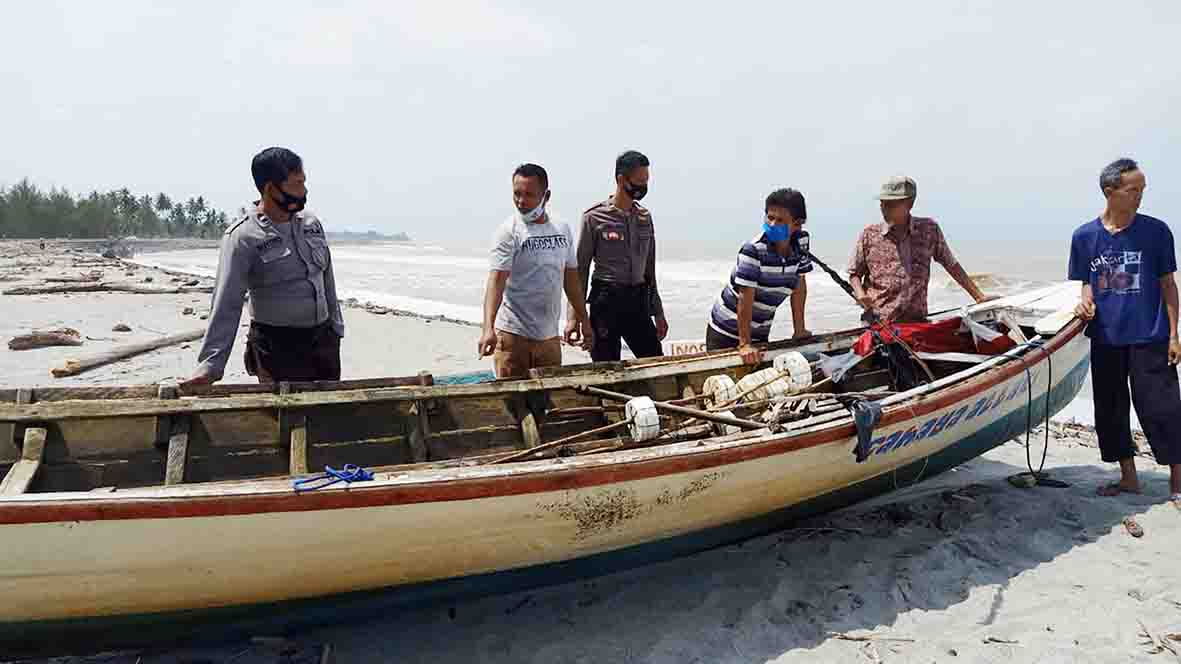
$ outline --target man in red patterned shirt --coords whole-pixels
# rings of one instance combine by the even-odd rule
[[[903,176],[894,176],[884,181],[878,197],[884,222],[867,226],[860,235],[849,263],[850,283],[858,300],[869,314],[874,314],[883,321],[902,322],[916,322],[925,320],[928,313],[927,297],[932,258],[938,263],[979,303],[995,298],[984,294],[956,260],[939,226],[933,219],[912,216],[911,211],[918,191],[913,179]]]

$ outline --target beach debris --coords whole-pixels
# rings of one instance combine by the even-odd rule
[[[1037,477],[1031,473],[1026,472],[1008,476],[1007,481],[1015,487],[1028,489],[1037,486]]]
[[[913,643],[916,639],[903,637],[893,637],[875,634],[872,633],[859,635],[855,634],[836,632],[827,632],[827,635],[835,639],[849,641],[863,642],[876,641],[904,642]]]
[[[149,341],[117,347],[90,357],[77,360],[71,359],[66,361],[64,366],[52,369],[53,376],[58,378],[77,375],[89,370],[161,348],[195,340],[204,336],[205,328],[198,329],[171,335]]]
[[[65,275],[53,277],[48,277],[43,280],[47,283],[86,283],[98,281],[103,276],[103,272],[98,270],[93,271],[76,275]]]
[[[182,311],[182,315],[192,315],[196,312],[195,311],[193,307],[185,307]]]
[[[118,323],[112,327],[112,331],[117,332],[131,332],[131,327],[124,323]]]
[[[15,351],[56,346],[78,346],[84,344],[80,334],[77,330],[70,328],[62,328],[48,331],[34,331],[28,334],[17,336],[8,342],[9,349]]]
[[[151,276],[146,276],[141,280],[145,283],[150,283],[154,281],[154,278]]]
[[[981,640],[984,644],[996,644],[1019,645],[1019,641],[1015,640],[1004,639],[992,636],[988,636]]]
[[[1181,644],[1181,633],[1168,633],[1161,635],[1157,635],[1150,631],[1142,621],[1137,621],[1141,628],[1140,636],[1144,639],[1140,644],[1149,648],[1149,654],[1158,654],[1167,651],[1177,657],[1181,658],[1181,645],[1174,644]]]
[[[141,294],[212,293],[213,289],[209,286],[188,287],[180,286],[165,287],[157,286],[145,286],[138,284],[122,282],[91,282],[87,283],[50,284],[35,286],[20,286],[7,289],[1,293],[5,295],[35,295],[69,293],[110,292],[123,292]]]
[[[1129,534],[1135,538],[1140,538],[1144,536],[1144,531],[1143,529],[1132,516],[1127,516],[1122,521],[1122,523]]]
[[[183,282],[182,286],[196,286],[200,285],[200,279],[190,279]]]
[[[200,321],[201,320],[206,320],[210,317],[208,312],[202,312],[199,316]]]

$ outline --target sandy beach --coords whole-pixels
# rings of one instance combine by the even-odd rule
[[[1175,562],[1181,541],[1181,509],[1166,501],[1168,476],[1148,457],[1139,459],[1144,495],[1101,498],[1094,489],[1117,474],[1114,466],[1101,464],[1093,433],[1085,428],[1052,424],[1045,469],[1069,488],[1016,488],[1005,479],[1026,469],[1026,448],[1012,441],[957,469],[916,485],[911,477],[896,477],[900,491],[774,534],[689,557],[562,586],[378,616],[363,624],[330,626],[282,638],[155,652],[133,652],[53,660],[73,663],[454,662],[1181,662],[1181,570]],[[49,371],[69,359],[202,326],[209,294],[64,293],[1,296],[0,336],[5,340],[35,330],[69,327],[80,331],[83,346],[0,352],[0,383],[4,386],[149,383],[186,377],[193,369],[199,342],[169,347],[67,379],[54,379]],[[426,369],[438,375],[489,369],[490,360],[476,358],[478,327],[375,310],[358,303],[345,311],[347,330],[341,354],[344,378],[407,375]],[[45,278],[103,270],[102,280],[169,287],[193,280],[147,268],[85,264],[99,257],[52,245],[43,252],[33,242],[0,242],[0,289],[44,283]],[[225,381],[245,383],[240,336]],[[1144,528],[1144,537],[1133,538],[1121,522],[1130,515]],[[1041,429],[1030,437],[1035,465],[1044,445]],[[584,355],[565,349],[566,362],[584,361]],[[111,331],[118,322],[131,332]]]
[[[204,327],[211,299],[209,293],[144,294],[108,292],[2,296],[4,316],[0,317],[0,338],[7,340],[30,331],[69,328],[79,331],[84,344],[76,347],[54,347],[22,351],[0,350],[0,385],[140,384],[187,378],[195,367],[200,341],[172,346],[71,377],[56,380],[49,372],[69,360],[93,355],[117,346],[147,341],[161,336]],[[343,310],[347,330],[342,345],[342,377],[367,378],[415,374],[426,369],[440,375],[492,369],[491,358],[477,358],[478,326],[417,316],[352,300]],[[101,257],[52,243],[42,252],[34,242],[0,242],[0,290],[45,284],[47,279],[77,276],[94,271],[102,272],[100,280],[163,288],[194,282],[196,288],[212,286],[211,280],[113,261],[95,264]],[[242,355],[248,315],[244,310],[241,333],[223,379],[227,382],[254,382],[245,372]],[[563,348],[566,362],[587,361],[586,354],[577,349]],[[130,328],[129,332],[112,331],[120,323]]]

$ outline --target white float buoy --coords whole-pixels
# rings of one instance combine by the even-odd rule
[[[703,385],[704,403],[708,410],[716,406],[727,405],[736,400],[739,394],[735,382],[729,375],[723,374],[708,376]]]
[[[765,401],[775,396],[785,395],[792,392],[792,383],[789,377],[785,375],[777,369],[772,367],[751,373],[738,382],[737,387],[738,393],[743,395],[742,400],[746,403]]]
[[[790,393],[797,392],[812,386],[812,370],[805,356],[798,352],[793,351],[778,356],[774,359],[773,367],[784,375],[784,378],[790,382]]]
[[[655,439],[659,434],[661,429],[659,414],[655,405],[650,397],[641,396],[633,398],[626,402],[625,409],[625,416],[631,420],[628,429],[633,442],[640,442]]]

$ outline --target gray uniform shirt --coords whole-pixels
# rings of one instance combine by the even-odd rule
[[[343,338],[344,324],[336,291],[330,253],[321,223],[316,216],[308,212],[297,213],[285,224],[274,224],[251,204],[242,218],[228,228],[222,240],[209,324],[198,359],[200,372],[217,379],[221,378],[235,339],[245,298],[249,294],[251,320],[266,324],[287,327],[315,327],[330,319],[336,333]]]
[[[655,234],[651,214],[646,208],[635,202],[630,210],[621,210],[608,200],[594,206],[584,212],[577,248],[577,256],[580,281],[586,294],[592,260],[594,264],[594,280],[629,286],[645,284],[649,287],[649,315],[664,316],[662,301],[658,291],[655,270]]]

